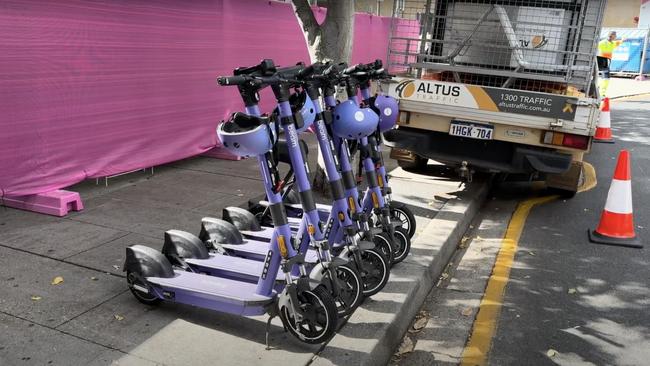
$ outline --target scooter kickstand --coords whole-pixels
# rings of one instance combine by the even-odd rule
[[[271,348],[269,344],[269,336],[271,323],[272,319],[276,316],[270,316],[266,324],[265,337],[266,351],[271,350]]]

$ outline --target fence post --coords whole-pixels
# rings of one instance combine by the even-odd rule
[[[646,30],[646,32],[644,38],[641,58],[640,65],[639,74],[635,79],[635,80],[642,81],[646,79],[645,75],[644,74],[645,69],[644,71],[645,62],[647,54],[648,40],[649,39],[650,27]]]

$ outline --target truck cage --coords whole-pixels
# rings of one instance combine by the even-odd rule
[[[387,62],[390,71],[402,76],[486,86],[517,89],[574,96],[597,97],[596,79],[597,71],[596,52],[606,0],[394,0]]]

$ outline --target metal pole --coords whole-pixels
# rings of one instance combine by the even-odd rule
[[[641,59],[640,64],[640,68],[638,78],[639,80],[643,80],[645,78],[644,73],[644,66],[647,54],[647,49],[650,30],[650,26],[646,31],[646,33],[644,39]]]
[[[389,67],[386,69],[390,70],[391,62],[391,48],[393,45],[393,39],[392,39],[395,31],[397,14],[398,2],[398,0],[394,0],[393,5],[392,14],[390,24],[390,29],[389,36],[387,53],[386,58],[386,65]]]
[[[424,13],[426,17],[422,23],[421,21],[421,29],[422,33],[419,53],[422,54],[426,51],[426,45],[427,33],[430,26],[431,12],[431,0],[427,0],[425,7],[425,11]],[[421,68],[422,67],[418,68],[416,77],[421,78],[423,73]],[[418,55],[417,62],[421,62]]]

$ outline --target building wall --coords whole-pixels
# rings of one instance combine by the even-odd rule
[[[630,28],[635,28],[638,26],[634,21],[634,17],[639,15],[641,0],[609,0],[605,11],[603,27]]]
[[[394,0],[383,0],[379,1],[375,0],[356,0],[355,5],[356,11],[359,12],[369,13],[377,15],[377,11],[379,8],[379,15],[384,16],[391,16]]]

